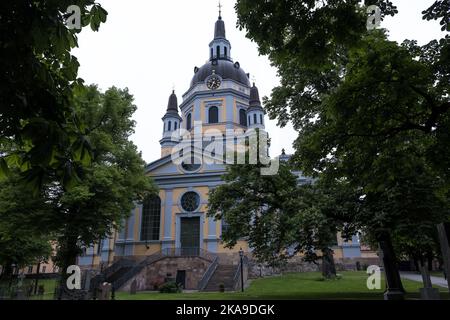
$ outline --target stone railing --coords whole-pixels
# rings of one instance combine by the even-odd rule
[[[100,274],[98,274],[90,280],[90,291],[93,291],[94,289],[99,287],[101,283],[105,282],[111,276],[122,268],[126,267],[130,267],[134,265],[135,263],[134,261],[130,259],[122,258],[103,270]]]
[[[136,275],[140,272],[147,266],[165,257],[164,256],[161,252],[159,252],[149,256],[130,269],[129,271],[122,275],[119,279],[115,280],[112,284],[113,285],[113,289],[116,290],[120,289],[125,283]]]
[[[216,256],[208,268],[205,272],[203,276],[198,285],[198,290],[200,291],[204,290],[211,278],[218,266],[218,256]]]

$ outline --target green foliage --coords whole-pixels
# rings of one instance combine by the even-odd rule
[[[81,8],[82,26],[91,25],[92,30],[98,30],[100,23],[105,22],[107,13],[100,5],[91,0],[66,0],[62,1],[44,0],[40,1],[24,0],[0,3],[0,41],[2,49],[0,55],[0,111],[1,115],[0,126],[0,178],[6,176],[9,167],[20,168],[25,178],[34,188],[34,194],[38,193],[38,188],[49,181],[58,181],[68,187],[73,184],[83,166],[90,162],[91,147],[86,139],[86,134],[73,109],[73,91],[83,86],[83,80],[77,77],[79,63],[71,53],[72,49],[78,46],[77,35],[81,30],[69,30],[65,23],[67,6],[76,5]],[[14,149],[8,148],[13,143]]]
[[[278,174],[271,176],[261,176],[260,171],[260,165],[235,165],[229,166],[223,178],[226,183],[212,190],[209,195],[208,215],[224,221],[228,227],[223,231],[222,238],[227,247],[234,247],[239,239],[245,238],[253,249],[252,254],[259,260],[274,265],[282,263],[291,256],[299,252],[305,254],[307,260],[314,261],[320,258],[316,253],[316,249],[325,251],[336,243],[336,232],[343,229],[343,223],[357,204],[357,199],[353,199],[353,193],[348,192],[343,185],[336,184],[333,188],[325,189],[321,183],[298,186],[297,176],[291,172],[292,168],[289,164],[281,162]],[[350,235],[356,231],[351,224],[346,224],[346,232]]]
[[[163,284],[159,289],[160,293],[178,293],[182,292],[182,288],[180,285],[173,281],[171,281]]]
[[[11,173],[10,177],[0,182],[0,265],[4,266],[8,272],[11,263],[21,267],[36,263],[40,260],[46,260],[51,256],[50,235],[45,233],[48,229],[42,230],[37,221],[44,223],[41,227],[45,227],[45,218],[52,209],[41,197],[30,197],[30,190],[21,180],[17,173]]]
[[[236,6],[240,26],[247,29],[247,36],[258,43],[261,53],[267,54],[281,76],[281,86],[274,88],[270,98],[264,97],[265,107],[270,117],[283,126],[291,121],[300,134],[294,145],[296,152],[292,160],[305,174],[319,176],[326,188],[332,188],[336,182],[345,182],[354,201],[348,201],[358,208],[344,218],[353,226],[375,237],[382,230],[390,230],[399,253],[422,254],[433,246],[434,224],[449,219],[450,164],[448,155],[450,151],[450,103],[449,99],[450,65],[450,37],[434,40],[423,46],[418,46],[417,42],[409,40],[400,45],[388,40],[384,30],[367,31],[364,25],[367,19],[363,9],[358,7],[357,1],[310,1],[255,1],[239,0]],[[446,1],[437,1],[423,13],[425,19],[440,19],[443,27],[448,28],[449,7]],[[384,14],[394,15],[397,11],[389,1],[377,1]],[[367,0],[366,5],[376,3]]]
[[[440,22],[441,26],[442,26],[441,30],[444,31],[450,31],[450,4],[448,1],[444,0],[439,0],[434,2],[432,6],[426,10],[422,12],[424,16],[423,15],[424,19],[429,20],[436,20],[441,19]]]
[[[301,1],[293,0],[276,1],[252,0],[238,0],[236,6],[236,10],[238,14],[238,27],[247,29],[247,36],[257,43],[261,54],[267,54],[273,63],[278,67],[287,64],[287,59],[289,64],[299,66],[303,64],[318,67],[324,64],[332,63],[339,48],[351,46],[360,39],[366,30],[367,15],[364,8],[358,4],[362,1],[356,0],[343,1],[339,0],[332,0],[324,2],[319,0],[305,0]],[[383,16],[397,13],[396,7],[389,0],[365,1],[367,5],[376,4],[380,6]]]
[[[285,255],[283,251],[287,249],[289,234],[285,232],[290,224],[291,218],[288,212],[295,210],[292,196],[296,191],[296,177],[292,175],[286,165],[281,164],[277,176],[260,176],[260,165],[245,165],[233,165],[229,166],[223,178],[226,183],[212,190],[209,195],[208,214],[219,220],[224,220],[229,227],[223,232],[222,237],[227,247],[233,247],[241,237],[246,237],[256,256],[262,260],[274,263],[277,258]]]
[[[65,189],[60,186],[48,186],[53,207],[57,208],[58,213],[52,220],[51,227],[59,233],[58,242],[60,244],[59,263],[63,263],[65,253],[70,252],[68,259],[74,256],[74,251],[79,253],[82,246],[89,246],[111,234],[130,213],[136,202],[142,201],[145,196],[156,193],[156,188],[144,172],[144,163],[139,154],[136,147],[129,139],[134,129],[135,122],[130,119],[136,109],[133,100],[127,89],[123,90],[112,88],[101,94],[95,86],[91,86],[75,94],[75,110],[86,126],[87,138],[94,151],[92,165],[85,168],[79,182],[69,189]]]

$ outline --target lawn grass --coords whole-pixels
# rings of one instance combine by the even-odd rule
[[[247,299],[254,300],[273,299],[277,300],[318,299],[362,300],[367,299],[383,299],[383,293],[384,289],[376,290],[367,290],[366,283],[368,275],[364,272],[358,272],[348,271],[346,272],[341,272],[342,278],[334,280],[323,280],[319,272],[297,273],[291,273],[280,276],[253,280],[244,293],[238,292],[214,293],[202,292],[171,294],[165,294],[154,292],[143,292],[132,295],[126,292],[116,292],[116,300],[240,300]],[[419,290],[422,286],[421,283],[408,280],[402,278],[402,282],[407,293],[407,299],[419,299]],[[449,299],[448,290],[444,288],[440,288],[442,299]],[[385,286],[383,279],[381,288]]]
[[[57,280],[53,279],[40,279],[38,282],[38,287],[42,285],[44,286],[44,295],[41,296],[33,294],[30,298],[32,300],[49,300],[53,299],[56,286],[57,286]],[[22,290],[29,292],[27,291],[30,287],[32,288],[32,292],[34,293],[35,283],[35,279],[25,279],[22,283]],[[9,286],[9,281],[1,281],[0,286],[4,288],[8,288]],[[13,289],[17,285],[16,283],[13,285]]]
[[[228,292],[224,293],[216,292],[201,292],[170,294],[164,294],[156,292],[140,292],[135,295],[131,295],[127,292],[116,292],[116,300],[246,300],[262,300],[266,299],[271,300],[327,299],[350,300],[378,300],[383,299],[383,293],[384,289],[376,290],[368,290],[366,286],[366,281],[368,276],[365,272],[347,271],[340,273],[340,279],[332,280],[324,280],[319,272],[297,273],[289,273],[281,276],[277,276],[252,280],[249,286],[244,293],[238,292]],[[421,282],[417,282],[405,279],[401,279],[407,294],[406,299],[419,299],[419,289],[423,286]],[[45,293],[43,296],[34,296],[30,299],[37,300],[49,300],[53,299],[56,280],[49,279],[47,280],[39,280],[39,285],[44,285]],[[449,299],[449,294],[446,288],[434,286],[440,290],[442,299]],[[381,289],[385,286],[384,280],[382,277]]]
[[[432,276],[444,278],[444,272],[442,271],[431,271],[430,274]]]
[[[58,280],[52,279],[40,279],[38,282],[38,286],[44,285],[44,295],[42,296],[37,296],[39,295],[33,296],[30,298],[33,300],[52,300],[54,297],[55,290],[57,286],[58,282]]]

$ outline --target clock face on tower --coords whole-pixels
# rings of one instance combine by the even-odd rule
[[[206,84],[209,89],[214,90],[218,89],[220,87],[222,79],[218,76],[219,75],[213,74],[206,79]]]

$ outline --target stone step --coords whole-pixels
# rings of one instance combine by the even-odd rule
[[[206,287],[203,291],[210,291],[208,292],[216,291],[220,291],[220,285],[223,284],[225,291],[233,290],[233,278],[235,274],[237,266],[229,265],[219,265],[218,267],[212,276]]]

